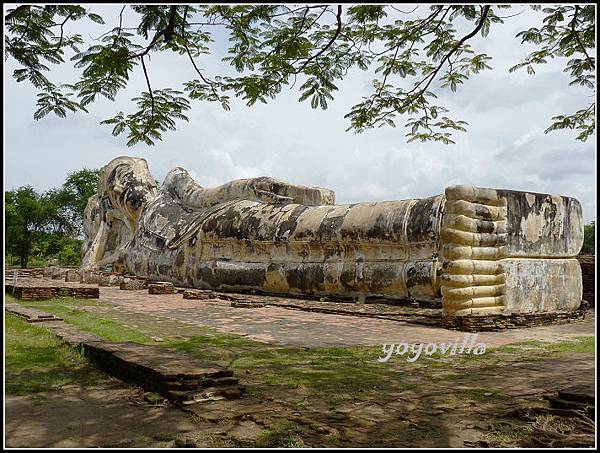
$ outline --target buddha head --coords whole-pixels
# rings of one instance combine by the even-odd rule
[[[157,184],[148,167],[147,161],[141,158],[122,156],[114,159],[102,169],[98,184],[98,194],[100,203],[106,212],[114,209],[130,222],[134,224],[140,216],[141,212],[148,202],[155,198],[157,193]]]

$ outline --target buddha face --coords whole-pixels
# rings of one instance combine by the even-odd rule
[[[148,168],[147,161],[141,158],[119,157],[110,162],[103,170],[99,182],[98,191],[105,211],[116,210],[121,218],[126,218],[133,227],[137,221],[143,209],[157,194],[157,185]]]

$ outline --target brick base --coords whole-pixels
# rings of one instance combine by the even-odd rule
[[[445,328],[471,332],[488,331],[498,331],[502,330],[553,324],[559,324],[568,323],[572,321],[584,319],[588,307],[584,307],[576,311],[570,312],[536,313],[499,315],[479,316],[461,316],[453,317],[447,316],[440,319],[439,326]]]
[[[173,294],[178,293],[173,283],[169,282],[153,282],[148,284],[148,294]]]

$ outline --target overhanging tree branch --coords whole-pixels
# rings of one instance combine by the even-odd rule
[[[20,5],[10,12],[5,16],[5,22],[11,21],[14,18],[30,10],[30,5]]]
[[[579,32],[577,31],[576,30],[577,16],[579,11],[579,6],[575,4],[575,9],[573,18],[571,26],[572,28],[572,32],[580,48],[584,54],[588,62],[593,67],[595,67],[594,63],[588,54],[585,47],[581,41],[579,36]]]
[[[414,97],[418,97],[426,92],[433,80],[444,65],[455,52],[468,40],[476,35],[480,31],[484,24],[490,8],[490,6],[484,6],[481,13],[480,19],[475,29],[461,39],[444,57],[434,71],[413,88],[409,93],[409,94],[415,91],[425,80],[429,79],[425,86],[420,90],[418,94],[408,100],[403,106],[404,108]]]
[[[144,130],[144,134],[149,130],[150,124],[154,121],[155,111],[155,101],[152,89],[150,83],[143,56],[140,56],[141,63],[149,92],[149,94],[151,101],[151,116],[145,131]]]

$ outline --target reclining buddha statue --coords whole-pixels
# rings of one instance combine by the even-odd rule
[[[265,294],[300,295],[319,297],[409,299],[442,303],[445,314],[453,316],[570,311],[580,308],[583,281],[576,256],[584,243],[581,206],[577,200],[563,196],[466,186],[450,186],[441,194],[429,198],[336,205],[333,190],[291,184],[265,177],[237,180],[212,189],[198,185],[184,168],[173,168],[159,188],[143,158],[117,157],[102,169],[97,191],[86,207],[82,268],[101,269],[109,265],[117,272],[125,272],[186,287],[231,291],[257,291]]]

